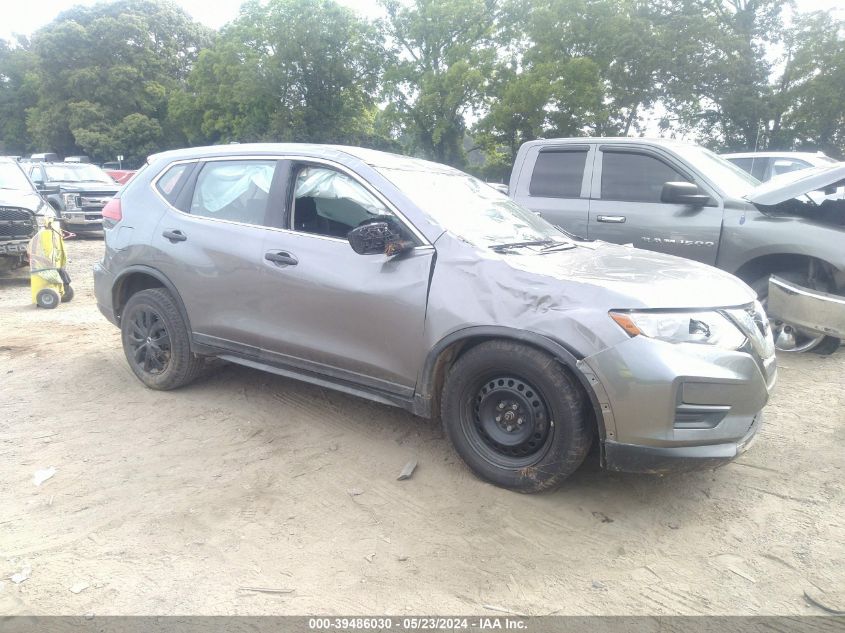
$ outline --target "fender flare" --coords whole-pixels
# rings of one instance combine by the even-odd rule
[[[186,308],[181,297],[174,284],[170,281],[168,277],[158,270],[149,266],[139,264],[130,266],[121,271],[115,280],[112,286],[112,299],[115,315],[119,321],[120,316],[117,309],[118,303],[118,294],[122,284],[123,280],[135,273],[139,273],[147,275],[154,278],[160,282],[164,288],[168,290],[175,300],[181,317],[182,317],[189,333],[189,338],[193,348],[193,340],[192,331]]]
[[[541,349],[552,356],[572,373],[580,383],[588,397],[590,405],[594,413],[600,437],[603,441],[607,433],[607,421],[605,417],[607,405],[600,402],[596,390],[596,379],[592,374],[586,375],[584,371],[585,366],[575,352],[556,340],[534,332],[502,326],[470,326],[453,332],[440,339],[428,352],[418,381],[418,385],[414,398],[414,412],[424,417],[432,417],[433,410],[432,403],[435,387],[435,371],[438,360],[443,352],[453,344],[476,338],[513,340]]]

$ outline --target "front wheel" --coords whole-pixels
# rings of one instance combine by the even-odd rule
[[[770,318],[770,322],[776,350],[783,352],[812,352],[824,355],[831,354],[839,348],[841,343],[840,339],[815,331],[802,329],[788,323]],[[751,288],[756,292],[759,300],[765,309],[769,308],[767,302],[769,283],[769,274],[751,283]],[[793,283],[806,284],[806,279],[799,274],[787,272],[774,274]]]
[[[478,476],[497,485],[521,492],[538,492],[556,487],[579,467],[589,450],[593,437],[584,394],[571,376],[554,358],[539,350],[509,341],[491,341],[477,345],[458,358],[450,370],[443,390],[441,410],[445,430],[457,452]]]
[[[141,291],[131,296],[121,315],[121,330],[124,352],[132,371],[147,387],[158,390],[170,390],[188,384],[198,376],[203,366],[203,361],[191,352],[188,329],[171,294],[165,289],[156,288]]]

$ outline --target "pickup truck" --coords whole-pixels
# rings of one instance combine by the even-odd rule
[[[27,264],[27,248],[30,240],[37,232],[44,217],[56,215],[34,187],[16,160],[0,157],[0,273],[4,273]]]
[[[102,230],[102,209],[121,187],[99,167],[86,163],[30,162],[25,167],[29,176],[59,216],[65,228],[76,233]]]
[[[757,179],[703,147],[671,140],[628,138],[569,138],[536,140],[523,144],[517,155],[509,183],[508,196],[574,236],[625,244],[700,261],[730,272],[749,284],[767,307],[778,350],[832,353],[845,337],[845,201],[831,196],[845,181],[845,163],[787,173],[761,185]]]

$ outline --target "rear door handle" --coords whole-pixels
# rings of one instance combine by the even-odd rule
[[[602,215],[598,215],[596,219],[598,222],[611,223],[626,223],[626,216],[616,216]]]
[[[187,236],[179,230],[165,230],[162,234],[165,238],[169,240],[173,243],[179,242],[187,240]]]
[[[287,251],[270,251],[265,254],[265,259],[275,264],[282,266],[294,266],[298,264],[298,259]]]

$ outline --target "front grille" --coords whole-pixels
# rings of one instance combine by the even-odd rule
[[[27,239],[33,236],[37,231],[37,223],[35,215],[26,209],[13,207],[0,207],[0,239],[4,240],[23,239]]]
[[[114,196],[114,192],[84,192],[79,194],[79,205],[84,211],[101,210],[110,199]]]

